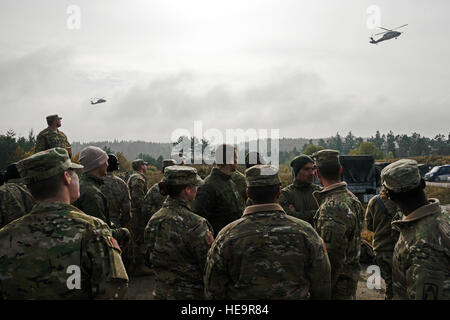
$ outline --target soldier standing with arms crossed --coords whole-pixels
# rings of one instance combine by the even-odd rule
[[[312,195],[314,191],[321,190],[321,187],[313,183],[315,168],[313,159],[306,155],[300,155],[292,160],[290,164],[293,178],[293,183],[282,190],[279,202],[287,214],[294,216],[307,222],[313,225],[313,218],[318,208],[317,202]]]
[[[36,154],[18,163],[18,168],[37,204],[30,213],[0,229],[0,299],[123,299],[126,293],[128,284],[128,278],[120,256],[120,249],[109,228],[102,220],[85,214],[77,208],[71,205],[79,196],[79,188],[78,177],[74,170],[83,167],[71,162],[65,149],[54,148]],[[80,288],[69,289],[71,269],[80,272]]]

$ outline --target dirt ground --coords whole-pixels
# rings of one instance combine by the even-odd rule
[[[152,293],[154,282],[154,276],[145,276],[143,277],[130,277],[130,280],[128,292],[128,300],[152,300]],[[367,280],[370,274],[366,274],[367,265],[363,265],[361,269],[360,278],[358,283],[357,296],[357,300],[383,300],[385,291],[385,284],[383,280],[381,280],[381,290],[369,290],[367,287]]]

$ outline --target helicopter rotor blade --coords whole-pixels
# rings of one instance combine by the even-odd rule
[[[403,25],[392,30],[396,30],[403,27],[408,25],[409,24],[404,24],[406,25]]]
[[[384,31],[386,32],[383,32],[375,34],[373,35],[375,36],[387,33],[389,31]]]
[[[391,29],[387,29],[382,27],[378,27],[378,28],[388,31],[393,31]]]

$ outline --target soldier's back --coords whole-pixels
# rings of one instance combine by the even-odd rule
[[[0,282],[1,296],[5,299],[80,299],[103,298],[123,298],[126,292],[128,279],[120,257],[120,249],[116,246],[107,225],[99,219],[86,215],[75,207],[60,203],[36,204],[32,212],[11,223],[0,230]],[[76,274],[73,279],[68,278],[78,271],[79,288],[75,289],[72,285],[76,286]]]
[[[330,290],[330,274],[329,263],[320,238],[310,224],[284,213],[280,206],[273,204],[257,212],[245,213],[243,217],[231,223],[221,230],[208,255],[205,282],[208,299],[307,299],[311,294],[314,298],[325,299],[329,298]],[[247,207],[246,211],[254,209],[265,205],[256,205]]]
[[[40,132],[37,136],[36,141],[36,146],[35,151],[38,152],[46,150],[54,147],[69,148],[70,144],[68,141],[67,137],[62,131],[58,130],[55,132],[50,129],[51,128],[46,128]]]
[[[123,226],[129,222],[130,218],[130,196],[127,184],[120,178],[111,173],[109,173],[103,178],[104,182],[100,187],[101,192],[103,193],[107,200],[109,212],[110,221],[117,226]]]
[[[155,183],[148,191],[146,195],[145,196],[142,208],[143,213],[148,221],[151,217],[154,214],[161,208],[163,204],[167,197],[168,196],[163,196],[160,194],[160,190],[158,184],[159,183]]]
[[[192,212],[183,200],[168,197],[162,208],[151,217],[145,229],[145,242],[147,249],[146,264],[154,270],[156,276],[155,281],[155,299],[203,299],[203,269],[209,247],[213,240],[211,228],[207,220]]]
[[[1,228],[12,221],[30,212],[34,204],[34,200],[32,196],[26,187],[27,186],[17,183],[7,183],[0,187],[0,228]]]

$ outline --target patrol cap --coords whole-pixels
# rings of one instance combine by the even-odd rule
[[[55,119],[62,119],[62,117],[60,117],[56,114],[52,115],[48,115],[46,118],[46,119],[48,123],[52,123]]]
[[[419,171],[417,162],[415,160],[407,159],[401,159],[389,165],[382,169],[381,173],[381,177],[383,180],[383,185],[388,189],[394,192],[399,193],[408,191],[413,189],[419,186],[421,181],[421,176]]]
[[[142,165],[147,165],[149,164],[142,159],[136,159],[132,161],[132,165],[133,169],[137,169],[138,168]]]
[[[173,165],[176,165],[176,161],[173,159],[164,159],[163,162],[162,170],[164,173],[165,168]]]
[[[269,186],[281,184],[278,174],[278,170],[275,166],[269,165],[256,165],[246,169],[245,174],[247,182],[247,187]]]
[[[30,184],[50,178],[59,174],[70,168],[71,169],[82,169],[84,166],[71,162],[66,149],[58,147],[39,152],[17,163],[17,167],[20,174],[26,184]]]
[[[329,166],[335,165],[340,166],[339,155],[339,151],[330,149],[326,149],[315,152],[312,156],[316,161],[316,165],[320,170],[320,167]]]
[[[203,180],[199,177],[195,168],[187,166],[172,165],[168,167],[164,170],[164,176],[162,181],[170,185],[181,185],[190,184],[198,186],[203,184]]]

